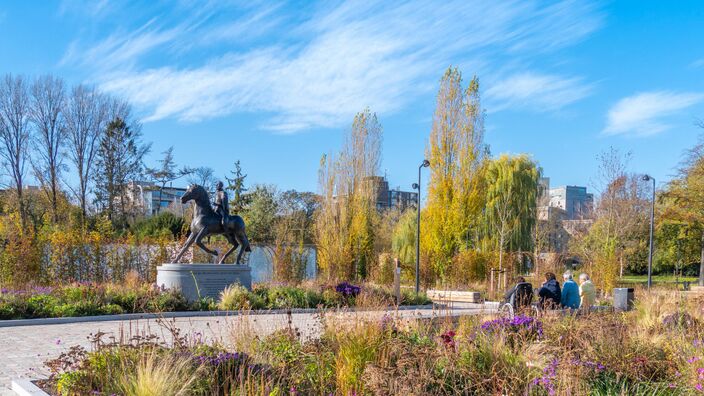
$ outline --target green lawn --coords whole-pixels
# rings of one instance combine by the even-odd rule
[[[654,275],[652,278],[654,284],[661,283],[671,283],[688,281],[696,284],[698,277],[680,277],[678,278],[672,275]],[[647,284],[647,275],[628,275],[622,277],[619,281],[619,283],[626,284]]]

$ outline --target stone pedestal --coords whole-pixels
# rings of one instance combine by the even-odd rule
[[[157,285],[167,288],[179,289],[189,301],[197,300],[199,296],[212,298],[218,300],[220,292],[233,283],[237,283],[251,290],[251,267],[244,265],[222,264],[163,264],[157,267]]]

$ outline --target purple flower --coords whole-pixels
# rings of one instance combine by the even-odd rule
[[[55,344],[56,345],[60,345],[61,343],[61,339],[56,339]]]
[[[702,392],[704,392],[704,388],[701,383],[697,383],[694,388],[699,391]]]
[[[690,364],[700,360],[700,358],[695,356],[693,357],[692,357],[688,359],[687,358],[687,363],[691,363]]]
[[[554,381],[557,375],[557,367],[559,363],[558,359],[555,359],[550,362],[550,364],[543,369],[543,375],[540,377],[533,380],[530,386],[531,387],[539,386],[546,390],[549,395],[554,395],[556,394]]]
[[[336,286],[336,291],[346,297],[356,297],[361,292],[361,288],[358,286],[353,285],[347,282],[342,282]]]
[[[481,329],[490,332],[497,332],[501,331],[514,332],[522,332],[534,333],[540,338],[543,334],[543,328],[542,323],[534,318],[522,315],[517,315],[511,319],[503,317],[481,323]]]
[[[53,291],[54,289],[55,288],[46,286],[47,287],[40,286],[36,286],[32,288],[33,294],[51,294]]]
[[[575,366],[581,366],[590,369],[592,369],[598,372],[604,371],[606,368],[604,365],[598,362],[588,361],[581,361],[579,358],[571,360],[571,364]]]

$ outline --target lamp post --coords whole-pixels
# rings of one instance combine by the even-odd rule
[[[652,180],[652,197],[651,201],[650,224],[649,249],[648,264],[648,274],[647,285],[649,291],[652,284],[652,266],[653,244],[654,215],[655,188],[655,179],[651,176],[646,174],[642,176],[642,180],[647,182]]]
[[[419,293],[420,285],[419,273],[420,271],[420,215],[421,208],[420,206],[421,200],[421,192],[420,188],[421,184],[421,169],[425,167],[430,167],[430,162],[425,158],[418,168],[418,183],[413,183],[412,187],[417,190],[418,195],[417,210],[417,224],[416,247],[416,256],[415,291],[417,295]]]

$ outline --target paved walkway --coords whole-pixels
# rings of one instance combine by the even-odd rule
[[[0,395],[12,395],[10,388],[11,380],[15,378],[27,378],[34,379],[46,377],[49,373],[43,365],[46,360],[54,358],[74,345],[80,345],[89,350],[91,345],[90,336],[99,332],[107,333],[106,340],[110,337],[125,338],[140,334],[158,334],[167,342],[172,338],[164,324],[178,328],[182,334],[200,333],[205,339],[218,341],[230,346],[231,335],[240,332],[251,332],[255,334],[266,335],[276,330],[286,328],[289,324],[298,329],[304,338],[318,337],[321,329],[320,314],[306,313],[295,313],[290,316],[283,314],[238,315],[215,317],[184,317],[169,319],[164,319],[162,323],[155,319],[148,319],[128,321],[110,321],[24,326],[0,328]],[[451,311],[435,311],[429,308],[395,311],[397,315],[404,318],[478,314],[488,312],[474,305],[463,307],[457,307]],[[357,320],[366,318],[371,319],[381,318],[387,311],[338,312],[334,316],[352,316]]]

